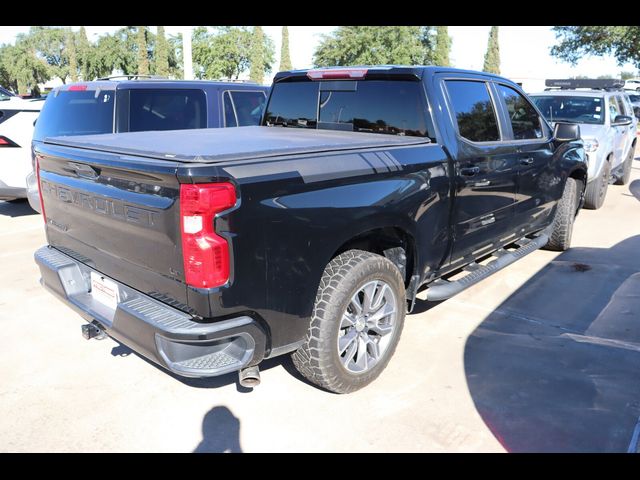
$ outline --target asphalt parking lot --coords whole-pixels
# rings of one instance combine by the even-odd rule
[[[638,451],[640,404],[640,156],[634,163],[630,186],[610,186],[605,205],[598,211],[582,210],[576,221],[572,249],[562,254],[540,250],[451,299],[432,306],[421,300],[407,322],[396,354],[379,379],[365,389],[345,397],[321,391],[302,380],[286,356],[262,364],[262,384],[251,391],[238,386],[236,373],[208,380],[183,380],[170,375],[111,339],[85,341],[81,335],[82,319],[41,287],[32,252],[45,243],[42,220],[27,205],[0,202],[0,412],[0,452],[156,451],[165,452],[220,451],[269,452],[273,451],[440,452],[617,452]]]

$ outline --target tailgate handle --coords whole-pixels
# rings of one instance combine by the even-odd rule
[[[99,171],[96,169],[88,165],[71,162],[67,163],[70,167],[71,171],[80,177],[88,179],[96,179],[99,175]]]

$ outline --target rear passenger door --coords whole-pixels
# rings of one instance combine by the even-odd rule
[[[555,203],[561,194],[558,190],[562,187],[555,173],[556,167],[553,156],[552,132],[528,99],[511,86],[494,82],[496,97],[500,99],[501,106],[505,119],[505,142],[511,144],[517,153],[517,183],[514,213],[514,227],[518,233],[525,234],[545,226]]]
[[[492,246],[511,233],[514,210],[518,161],[515,146],[504,141],[505,137],[490,82],[473,77],[463,78],[445,78],[442,82],[449,106],[452,123],[455,129],[455,143],[453,151],[455,174],[455,202],[453,216],[454,237],[451,266],[465,263],[465,259],[479,256],[485,249],[488,253]]]

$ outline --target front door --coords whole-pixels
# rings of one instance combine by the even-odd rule
[[[507,135],[518,153],[518,170],[514,212],[514,226],[518,233],[527,233],[546,226],[562,187],[553,156],[554,151],[551,139],[552,133],[530,102],[519,92],[507,85],[495,84],[497,96],[501,98],[506,120]]]
[[[466,263],[467,258],[479,256],[483,250],[490,251],[492,246],[511,231],[514,211],[517,174],[517,153],[514,147],[505,143],[494,100],[488,82],[474,79],[446,79],[444,83],[456,128],[457,149],[454,156],[456,183],[453,218],[453,247],[450,266]]]

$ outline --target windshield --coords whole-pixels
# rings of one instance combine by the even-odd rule
[[[551,122],[561,121],[590,124],[604,124],[603,97],[571,96],[555,96],[529,96],[531,98],[547,120]]]
[[[35,126],[33,139],[41,141],[48,137],[58,136],[81,135],[113,133],[114,97],[114,90],[102,90],[94,91],[89,90],[85,91],[60,91],[58,95],[50,94],[46,100]]]
[[[3,101],[8,100],[15,95],[12,94],[12,93],[7,90],[3,89],[5,88],[0,87],[0,101]]]
[[[325,129],[407,136],[433,137],[433,132],[421,82],[412,81],[365,80],[367,81],[285,82],[275,84],[264,119],[264,125],[318,129]]]

